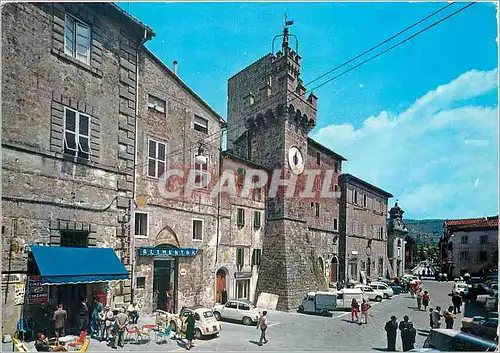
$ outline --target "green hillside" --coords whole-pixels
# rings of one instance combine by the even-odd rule
[[[408,235],[417,241],[417,243],[424,244],[436,244],[439,240],[443,233],[443,224],[444,220],[436,219],[417,220],[409,219],[405,219],[404,222],[408,231]]]

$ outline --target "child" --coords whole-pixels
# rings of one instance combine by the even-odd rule
[[[429,295],[428,291],[424,291],[424,293],[422,299],[422,303],[424,307],[424,311],[426,311],[429,304],[430,299],[430,295]]]

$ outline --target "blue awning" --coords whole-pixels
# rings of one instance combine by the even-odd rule
[[[115,280],[129,279],[129,273],[111,248],[82,248],[60,247],[38,246],[30,246],[42,278],[42,283],[47,285],[104,282]]]

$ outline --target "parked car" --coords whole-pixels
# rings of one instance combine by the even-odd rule
[[[216,319],[220,321],[222,319],[238,321],[246,325],[252,325],[258,321],[260,313],[251,301],[245,300],[240,299],[238,300],[232,300],[228,301],[225,305],[216,305],[213,310],[214,315]]]
[[[466,283],[462,281],[458,281],[454,283],[454,285],[452,291],[453,294],[457,293],[461,295],[463,295],[466,290],[471,287],[471,286]]]
[[[468,293],[467,294],[463,293],[462,296],[466,299],[474,299],[478,296],[481,295],[490,294],[491,292],[489,286],[484,283],[475,283],[468,289]]]
[[[368,285],[375,290],[379,290],[380,291],[383,293],[383,297],[387,299],[394,296],[394,292],[387,284],[379,282],[372,282]]]
[[[188,308],[183,308],[179,314],[173,314],[169,317],[173,332],[180,326],[182,332],[186,332],[187,326],[186,319],[189,313],[193,313],[195,320],[195,338],[199,339],[205,336],[217,336],[221,330],[222,326],[221,323],[216,320],[212,310],[207,308],[201,307],[192,307]]]
[[[454,352],[459,351],[494,351],[498,349],[498,345],[493,341],[492,341],[466,333],[449,329],[432,329],[424,342],[423,348],[430,348],[437,349],[441,351],[450,351]]]
[[[497,340],[498,318],[487,318],[478,316],[480,317],[468,318],[464,318],[462,321],[462,326],[461,331],[469,333],[481,337],[491,340]]]
[[[384,293],[378,290],[375,290],[371,287],[367,285],[359,284],[353,287],[356,289],[361,289],[361,290],[369,300],[377,301],[380,302],[384,297]]]
[[[309,292],[302,300],[298,308],[298,312],[303,313],[315,314],[319,314],[325,316],[330,316],[332,311],[336,310],[337,302],[337,296],[336,292]]]
[[[395,295],[400,294],[403,292],[403,287],[400,285],[393,282],[390,282],[388,285],[393,291]]]

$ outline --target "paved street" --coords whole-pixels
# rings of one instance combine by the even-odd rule
[[[350,312],[337,312],[330,318],[294,313],[270,312],[268,318],[270,326],[268,330],[269,343],[263,347],[256,345],[260,332],[253,327],[247,327],[240,324],[224,323],[223,330],[218,338],[196,341],[193,351],[298,351],[356,350],[360,351],[375,350],[382,350],[386,348],[386,341],[384,327],[385,323],[393,313],[400,319],[407,314],[419,332],[417,336],[416,347],[422,347],[429,324],[428,313],[415,311],[416,300],[411,298],[407,293],[379,303],[373,303],[368,325],[359,326],[350,322]],[[431,307],[439,305],[443,308],[449,305],[450,301],[448,294],[451,290],[453,282],[443,283],[431,281],[425,281],[422,286],[431,293]],[[184,350],[175,340],[170,343],[159,345],[153,342],[146,344],[128,344],[124,347],[128,350],[175,351],[180,351]],[[92,342],[90,351],[109,349],[104,343]],[[401,343],[398,336],[397,348],[401,351]],[[457,320],[461,320],[462,316],[458,316]]]
[[[416,347],[422,347],[426,333],[429,328],[429,317],[428,313],[416,311],[416,300],[411,298],[408,294],[403,294],[377,304],[373,302],[368,325],[360,326],[350,322],[350,312],[335,312],[333,317],[328,318],[295,313],[269,312],[268,317],[269,324],[268,335],[269,343],[262,347],[256,345],[260,332],[254,327],[249,327],[239,324],[224,322],[222,332],[218,338],[195,341],[195,346],[191,351],[304,351],[355,350],[359,351],[382,350],[386,349],[386,339],[383,327],[392,315],[396,315],[399,322],[404,315],[408,315],[418,331]],[[431,308],[439,305],[443,308],[447,307],[451,301],[449,295],[454,282],[445,282],[423,281],[423,287],[431,293]],[[138,351],[184,351],[182,344],[174,340],[160,345],[155,343],[154,334],[151,343],[127,343],[124,348],[117,350]],[[92,340],[88,351],[113,351],[106,344]],[[458,315],[455,328],[459,327],[462,315]],[[401,342],[398,335],[397,349],[401,351]],[[4,349],[10,349],[4,345]]]

